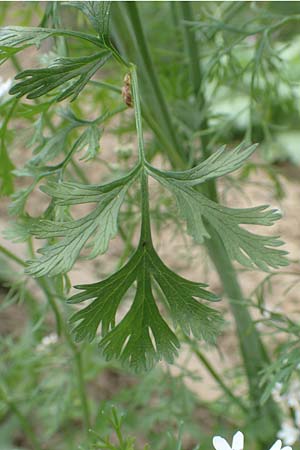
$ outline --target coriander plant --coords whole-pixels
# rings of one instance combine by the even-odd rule
[[[274,368],[250,312],[251,305],[240,287],[237,271],[241,268],[268,273],[288,265],[287,252],[281,249],[283,242],[277,235],[258,231],[271,226],[281,218],[281,211],[264,204],[245,208],[222,204],[219,180],[231,179],[237,170],[251,171],[250,157],[267,153],[264,147],[274,139],[266,112],[259,108],[259,96],[276,88],[279,77],[286,90],[294,88],[280,71],[278,55],[271,42],[274,33],[299,16],[272,14],[266,8],[244,2],[214,2],[215,13],[207,2],[168,2],[161,4],[134,2],[42,2],[38,6],[38,26],[14,26],[4,23],[0,30],[0,57],[3,69],[9,62],[15,73],[14,82],[1,103],[0,194],[12,197],[8,208],[13,220],[5,232],[6,239],[27,244],[27,256],[24,260],[8,246],[0,246],[3,256],[22,267],[24,273],[17,278],[8,276],[7,280],[18,297],[21,284],[33,321],[33,337],[45,324],[45,315],[27,282],[32,278],[54,315],[57,337],[49,343],[55,345],[62,339],[69,355],[66,368],[71,371],[74,383],[66,402],[71,407],[74,397],[86,436],[59,444],[62,449],[81,444],[83,448],[134,448],[133,439],[123,439],[117,410],[113,406],[112,423],[120,446],[102,435],[100,416],[88,393],[87,381],[109,364],[141,379],[161,361],[174,365],[183,343],[189,347],[219,385],[227,400],[242,416],[258,448],[272,443],[280,427],[281,411],[271,394],[282,365]],[[191,281],[165,263],[156,242],[161,237],[161,228],[157,227],[158,211],[162,211],[162,222],[173,219],[197,245],[205,246],[221,282],[223,295],[213,292],[203,280]],[[221,306],[228,301],[234,319],[248,392],[243,398],[235,394],[213,367],[205,355],[222,337],[226,325]],[[87,283],[83,275],[74,291],[68,274],[78,261],[99,260],[110,248],[110,241],[118,235],[124,243],[119,263],[96,282]],[[243,92],[247,113],[246,125],[243,130],[234,119],[224,121],[213,112],[221,89],[231,92]],[[30,449],[49,448],[18,404],[17,397],[9,398],[9,376],[3,380],[3,404],[16,415],[28,438]],[[101,142],[112,123],[118,123],[116,135],[129,137],[134,152],[121,152],[117,168],[101,154]],[[13,131],[18,119],[34,127],[22,165],[16,165],[13,155]],[[161,54],[152,54],[153,38],[148,27],[155,26],[155,7],[170,18],[165,35],[162,29],[157,47],[164,47]],[[38,67],[22,68],[34,47],[41,55]],[[252,35],[256,40],[245,56],[241,50]],[[279,181],[267,164],[264,171],[279,188]],[[42,198],[38,214],[29,205],[37,198]],[[158,441],[157,448],[174,448],[170,442]],[[264,108],[273,110],[275,99],[269,98]],[[96,181],[91,181],[90,171],[98,165]],[[66,410],[54,431],[68,418]],[[38,359],[32,366],[32,380],[39,364]],[[37,240],[44,241],[36,253]],[[35,197],[39,189],[44,197]],[[65,378],[60,387],[68,385]]]

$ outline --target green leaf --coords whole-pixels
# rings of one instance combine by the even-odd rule
[[[225,146],[223,146],[212,154],[212,155],[198,165],[189,170],[181,171],[167,171],[159,170],[149,165],[150,172],[166,179],[175,180],[179,183],[181,182],[187,186],[194,186],[209,180],[217,178],[232,172],[236,170],[242,166],[246,159],[253,154],[256,149],[258,144],[255,144],[247,147],[244,142],[232,150],[227,150]]]
[[[11,222],[9,223],[9,227],[7,228],[3,231],[3,235],[6,239],[11,241],[15,243],[26,242],[30,237],[30,227],[34,221],[35,220],[28,217],[24,217],[26,218],[23,218],[17,222]]]
[[[55,30],[44,28],[32,27],[28,27],[11,26],[7,27],[0,27],[0,47],[9,47],[7,48],[16,47],[21,47],[34,45],[39,47],[42,41],[55,34]]]
[[[104,65],[111,55],[109,51],[103,51],[89,56],[79,57],[69,57],[57,58],[49,67],[41,69],[30,69],[20,72],[14,79],[25,79],[16,84],[10,89],[9,93],[18,97],[25,96],[29,99],[34,99],[46,94],[59,87],[60,91],[55,100],[61,101],[69,97],[74,101],[90,79],[95,74],[98,69]]]
[[[100,37],[108,37],[109,29],[110,7],[111,1],[69,1],[62,3],[66,6],[70,6],[75,7],[81,11],[88,19],[97,33],[98,33]]]
[[[38,251],[44,256],[36,260],[30,261],[26,272],[36,277],[47,275],[52,276],[70,271],[83,248],[88,246],[92,248],[88,258],[92,258],[107,251],[110,239],[116,236],[118,214],[126,192],[136,175],[136,171],[132,171],[131,174],[121,179],[103,186],[93,185],[85,185],[65,182],[59,183],[50,183],[41,190],[54,197],[57,205],[71,205],[92,202],[98,203],[94,210],[85,216],[77,220],[59,221],[41,220],[31,228],[31,233],[41,239],[63,238],[52,245],[48,245]]]
[[[34,148],[33,153],[35,155],[27,164],[28,167],[46,163],[52,160],[61,153],[65,150],[66,144],[67,139],[70,132],[75,126],[69,125],[62,128],[57,132],[51,136],[43,139],[43,142]]]
[[[219,297],[204,289],[207,285],[202,283],[189,281],[178,275],[167,267],[161,260],[155,252],[150,252],[149,257],[151,263],[153,275],[163,294],[169,308],[169,311],[175,326],[179,326],[186,336],[192,334],[198,339],[202,339],[207,342],[214,344],[222,322],[219,312],[194,299],[196,298],[203,299],[210,301],[218,301]]]
[[[284,244],[277,237],[257,235],[244,229],[241,225],[255,225],[270,226],[282,216],[277,210],[268,209],[267,205],[244,209],[235,209],[222,206],[209,199],[198,190],[196,186],[204,181],[229,173],[241,166],[242,162],[254,151],[253,145],[241,153],[241,146],[226,154],[223,148],[198,166],[185,172],[165,172],[154,169],[148,164],[148,172],[175,195],[181,216],[187,223],[187,231],[197,243],[202,243],[210,237],[207,224],[214,228],[219,235],[231,259],[235,260],[249,268],[259,268],[266,271],[272,268],[289,265],[285,256],[287,252],[274,248]],[[232,158],[230,163],[230,153]]]
[[[99,139],[100,140],[102,133],[100,129],[94,124],[87,127],[79,138],[77,142],[77,151],[80,151],[86,147],[85,155],[80,159],[83,160],[88,161],[95,158],[98,154],[100,149]]]
[[[29,196],[33,190],[35,186],[35,182],[28,187],[23,189],[21,189],[14,193],[11,197],[12,201],[8,208],[10,216],[11,215],[21,216],[23,215],[26,202]]]
[[[13,177],[12,172],[14,170],[14,166],[8,155],[7,150],[3,141],[1,139],[0,150],[0,162],[1,160],[0,169],[0,196],[6,196],[11,195],[14,191]]]
[[[100,40],[93,36],[83,33],[70,30],[38,27],[31,27],[9,26],[7,27],[0,27],[0,58],[6,57],[19,51],[20,51],[29,46],[34,45],[39,48],[42,41],[53,36],[70,36],[89,41],[98,46],[102,46]]]
[[[192,334],[197,337],[211,343],[215,341],[216,336],[219,332],[222,321],[220,313],[203,304],[199,300],[217,301],[218,297],[204,289],[206,285],[187,280],[173,273],[159,258],[151,244],[141,242],[137,250],[125,266],[105,280],[94,284],[75,286],[83,291],[68,299],[70,303],[78,303],[88,300],[92,300],[88,306],[74,314],[70,320],[74,325],[73,331],[76,341],[86,340],[93,341],[100,326],[102,338],[99,344],[100,348],[107,359],[118,358],[125,364],[136,371],[148,370],[158,361],[164,359],[169,362],[173,361],[179,347],[179,341],[163,317],[157,305],[153,295],[153,282],[159,286],[167,307],[166,311],[174,322],[174,327],[178,325],[185,334]],[[121,320],[116,325],[116,317],[120,304],[126,293],[136,281],[136,292],[129,310]]]

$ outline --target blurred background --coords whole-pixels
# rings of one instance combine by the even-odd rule
[[[9,121],[0,155],[0,190],[2,194],[0,210],[0,244],[16,256],[15,261],[2,251],[0,259],[0,450],[71,450],[110,447],[97,444],[98,437],[108,435],[119,449],[141,448],[148,443],[152,450],[192,449],[199,444],[204,448],[212,448],[211,439],[215,433],[229,437],[239,428],[246,432],[248,448],[257,448],[256,431],[249,423],[247,416],[226,392],[226,386],[243,398],[247,396],[244,370],[240,359],[233,321],[226,302],[219,305],[226,319],[226,326],[216,348],[199,347],[193,342],[183,343],[179,358],[174,365],[159,364],[152,372],[141,375],[132,374],[115,362],[106,362],[99,353],[96,342],[80,345],[85,383],[93,420],[91,428],[92,443],[85,437],[82,410],[73,355],[65,339],[57,335],[55,317],[39,284],[25,276],[18,260],[28,259],[28,246],[13,223],[21,203],[27,213],[36,218],[45,208],[45,195],[38,190],[39,184],[30,189],[30,177],[22,168],[33,154],[44,150],[49,137],[54,136],[50,145],[70,145],[75,136],[65,136],[71,113],[88,120],[122,105],[121,91],[124,74],[112,60],[69,108],[66,101],[43,112],[42,105],[22,98]],[[219,186],[222,203],[234,207],[248,207],[268,203],[282,211],[283,218],[268,232],[282,236],[291,261],[290,267],[270,275],[237,267],[244,292],[258,327],[275,362],[283,347],[297,336],[299,324],[300,160],[300,27],[300,2],[193,2],[194,18],[190,24],[199,42],[203,90],[206,100],[203,112],[192,94],[176,2],[137,2],[158,78],[191,166],[202,159],[200,142],[205,138],[212,151],[224,144],[233,147],[243,140],[259,143],[258,150],[242,169],[222,179]],[[195,245],[186,234],[173,200],[167,192],[153,182],[151,194],[154,242],[163,260],[177,272],[191,279],[207,282],[214,293],[222,294],[222,288],[204,247]],[[94,183],[115,179],[132,167],[137,155],[133,110],[127,109],[105,122],[101,130],[100,145],[96,158],[91,161],[81,161],[79,155],[70,173],[76,178]],[[76,263],[69,275],[71,285],[94,282],[105,277],[125,262],[137,237],[139,193],[132,190],[120,217],[121,235],[114,239],[105,255],[92,261],[82,259]],[[0,26],[55,26],[94,32],[84,16],[64,2],[0,2]],[[45,40],[39,49],[30,46],[0,67],[0,121],[3,128],[11,100],[8,91],[16,74],[22,69],[44,67],[58,55],[86,55],[90,49],[89,44],[58,38]],[[294,393],[274,394],[282,412],[282,426],[278,431],[286,444],[299,448],[300,424],[298,370],[288,379]],[[122,4],[111,2],[111,31],[114,45],[138,64],[131,35],[122,32]],[[170,163],[165,156],[165,148],[145,123],[145,136],[148,159],[158,166],[168,168]],[[122,434],[135,438],[135,444],[121,445],[114,433],[116,417],[122,417]],[[66,323],[73,310],[62,300],[59,305]],[[53,280],[61,291],[64,280]],[[106,89],[103,82],[117,88]],[[122,228],[129,239],[122,239]],[[34,241],[33,249],[42,245]]]

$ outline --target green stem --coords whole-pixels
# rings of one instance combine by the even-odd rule
[[[121,23],[121,29],[117,29],[117,35],[120,47],[124,41],[128,40],[129,35],[134,44],[124,50],[129,54],[128,59],[137,62],[141,75],[141,79],[146,83],[149,90],[147,95],[147,99],[145,103],[148,111],[155,111],[152,114],[152,120],[158,123],[156,129],[163,129],[165,134],[165,140],[172,144],[167,146],[165,150],[175,167],[182,167],[185,159],[183,148],[178,141],[177,134],[173,132],[173,124],[167,103],[161,89],[151,56],[140,18],[137,2],[115,2],[114,6],[118,24]],[[154,103],[153,107],[148,108],[148,103]],[[136,52],[132,55],[132,50],[135,46]],[[147,92],[144,88],[143,93]]]
[[[3,141],[5,137],[8,124],[17,105],[19,101],[19,98],[15,98],[11,103],[11,106],[8,112],[3,121],[1,128],[1,137],[2,141]]]
[[[157,75],[151,56],[147,41],[144,32],[140,18],[137,2],[126,2],[128,16],[134,26],[135,33],[136,37],[136,41],[139,47],[139,53],[142,57],[143,63],[147,69],[148,76],[152,81],[152,86],[164,117],[167,126],[170,130],[173,128],[171,119],[167,104],[161,90]],[[180,147],[177,142],[176,136],[173,136],[174,142],[176,142],[176,147]]]
[[[136,128],[138,139],[138,143],[139,161],[143,167],[145,161],[145,152],[143,135],[142,126],[141,109],[139,92],[138,85],[138,80],[137,75],[136,68],[132,63],[131,67],[132,85],[132,90],[135,116]]]
[[[74,342],[65,324],[65,322],[60,312],[59,308],[53,295],[52,295],[46,279],[40,279],[39,282],[45,293],[49,304],[54,314],[60,331],[64,336],[66,340],[67,344],[73,355],[74,361],[74,365],[77,378],[78,391],[82,407],[85,430],[88,439],[89,437],[89,431],[91,427],[91,417],[90,410],[87,397],[85,384],[84,377],[84,372],[82,362],[82,357],[79,349]]]
[[[120,235],[125,245],[125,247],[118,264],[118,267],[121,268],[126,260],[127,260],[128,256],[134,252],[135,248],[132,243],[132,240],[135,228],[136,227],[132,226],[130,232],[130,236],[127,235],[124,231],[123,227],[119,224],[118,228],[119,230]]]
[[[42,447],[38,441],[36,436],[31,425],[31,424],[27,418],[20,410],[16,404],[10,399],[5,399],[5,402],[10,409],[15,415],[18,419],[21,426],[25,434],[35,450],[42,450]]]
[[[145,169],[146,160],[145,153],[144,143],[142,125],[142,120],[140,100],[140,96],[138,86],[138,80],[135,66],[131,64],[132,85],[132,89],[134,104],[136,127],[138,139],[139,162],[140,162],[142,170],[141,171],[141,217],[142,215],[141,234],[140,241],[142,246],[148,245],[152,245],[151,232],[150,218],[149,205],[149,196],[148,177],[147,172]]]
[[[10,251],[6,248],[1,245],[0,246],[0,252],[2,253],[9,258],[15,262],[16,262],[20,265],[24,267],[26,266],[26,263],[21,259],[15,255]]]
[[[186,53],[189,58],[189,62],[188,66],[190,81],[194,92],[194,96],[197,97],[201,84],[201,75],[199,61],[199,56],[197,48],[197,43],[195,37],[194,31],[189,27],[185,25],[182,25],[182,28]],[[193,15],[191,6],[189,1],[183,2],[179,2],[179,6],[181,10],[181,17],[184,22],[192,19]],[[204,99],[202,98],[201,106],[203,107]]]
[[[271,431],[270,436],[266,431],[266,441],[273,437],[278,429],[279,421],[277,407],[271,398],[268,403],[261,407],[260,402],[262,394],[262,390],[259,385],[259,376],[261,371],[268,362],[268,357],[265,350],[247,307],[239,284],[235,270],[220,238],[213,228],[208,226],[210,237],[205,243],[222,282],[223,287],[229,299],[230,305],[236,324],[240,348],[248,380],[250,395],[252,400],[253,414],[253,418],[267,419],[269,423]],[[202,109],[205,109],[205,98],[201,90],[201,85],[202,75],[200,65],[196,38],[193,30],[185,25],[183,29],[185,40],[186,49],[189,56],[189,68],[190,78],[193,85],[194,94],[200,101]],[[180,2],[183,21],[191,21],[193,18],[192,6],[189,1]],[[206,184],[207,194],[212,200],[217,201],[217,191],[215,182],[212,180]],[[205,157],[210,155],[206,139],[202,139],[202,150]],[[201,125],[207,128],[207,120],[205,117]]]
[[[57,326],[57,335],[63,334],[69,348],[73,355],[74,363],[78,386],[78,391],[82,406],[85,429],[87,439],[89,439],[89,431],[91,427],[91,418],[84,380],[84,374],[81,355],[80,351],[72,339],[55,299],[51,292],[51,288],[46,277],[35,279],[45,294],[49,305],[51,308],[55,317]],[[34,255],[34,251],[31,238],[29,241],[29,250],[32,258]]]
[[[84,422],[86,435],[88,440],[89,440],[91,425],[91,416],[90,409],[86,392],[86,389],[84,377],[84,369],[82,361],[82,357],[79,349],[75,345],[72,340],[70,336],[69,337],[70,341],[73,345],[73,353],[75,357],[75,366],[77,375],[78,387],[79,394],[83,411]]]
[[[216,371],[204,355],[196,346],[194,341],[190,338],[185,336],[185,340],[190,346],[194,353],[201,362],[206,368],[211,375],[219,385],[224,392],[247,416],[249,413],[249,408],[245,405],[241,399],[239,399],[223,381],[220,375]]]
[[[280,425],[278,414],[278,410],[274,402],[271,398],[261,407],[261,397],[265,386],[260,386],[260,377],[261,371],[265,368],[269,361],[268,356],[246,305],[245,300],[238,282],[235,270],[230,260],[222,242],[219,236],[213,229],[208,226],[208,230],[211,238],[205,242],[210,256],[216,268],[229,301],[232,312],[235,319],[237,333],[239,340],[240,349],[248,381],[253,410],[253,419],[257,420],[258,418],[267,422],[269,427],[266,431],[266,442],[269,444],[278,430]]]
[[[94,85],[98,87],[103,87],[119,94],[123,93],[122,92],[122,90],[120,87],[113,85],[109,83],[96,80],[89,80],[89,82],[87,83]]]
[[[74,170],[75,173],[80,181],[85,184],[89,184],[89,180],[87,176],[86,176],[84,172],[72,158],[71,157],[70,162],[69,160],[70,164]]]

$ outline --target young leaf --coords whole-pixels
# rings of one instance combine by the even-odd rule
[[[235,209],[222,206],[209,199],[198,190],[196,185],[208,180],[231,172],[241,165],[245,158],[255,150],[252,145],[241,154],[240,147],[231,152],[232,163],[223,148],[198,166],[185,172],[173,172],[159,171],[148,165],[148,172],[175,195],[181,216],[187,223],[187,230],[197,243],[203,243],[204,239],[211,238],[206,223],[213,227],[220,237],[230,257],[248,268],[259,268],[268,272],[269,267],[275,268],[289,264],[284,256],[287,252],[274,248],[284,244],[277,237],[261,236],[250,232],[239,226],[246,224],[269,226],[281,217],[280,213],[276,210],[267,209],[265,205],[257,207],[244,209]]]
[[[79,57],[71,57],[57,58],[48,68],[38,69],[30,69],[20,72],[14,79],[25,79],[16,84],[10,89],[9,93],[18,97],[25,96],[29,99],[34,99],[46,94],[59,87],[61,92],[57,96],[56,100],[61,101],[70,96],[73,102],[90,79],[95,74],[98,69],[104,65],[111,55],[109,51],[106,50],[89,56]]]
[[[70,303],[78,303],[87,300],[93,300],[88,306],[74,314],[69,321],[75,325],[73,330],[76,340],[80,341],[84,339],[93,340],[100,326],[102,336],[99,345],[107,359],[118,358],[125,364],[137,371],[150,369],[156,362],[162,359],[172,362],[179,346],[177,337],[163,318],[152,293],[153,281],[157,283],[163,293],[168,309],[169,314],[173,320],[175,326],[179,326],[186,335],[192,334],[210,343],[214,341],[222,323],[222,319],[220,313],[203,304],[198,300],[218,301],[217,297],[204,289],[206,285],[189,281],[173,273],[159,258],[151,244],[140,243],[139,247],[126,265],[117,272],[101,282],[88,285],[75,286],[83,291],[68,299]],[[136,293],[129,311],[117,325],[116,315],[122,299],[136,280]]]
[[[44,256],[36,260],[30,261],[26,272],[36,277],[47,275],[52,276],[69,271],[75,262],[83,248],[87,245],[92,248],[89,257],[93,258],[98,255],[106,252],[110,240],[116,235],[118,214],[126,192],[130,185],[135,179],[136,172],[132,171],[130,175],[116,181],[103,186],[96,185],[92,186],[73,183],[50,183],[41,190],[55,197],[57,205],[71,205],[92,202],[98,203],[93,211],[80,219],[61,222],[42,220],[31,228],[31,233],[41,239],[64,238],[52,245],[48,245],[38,251]]]

